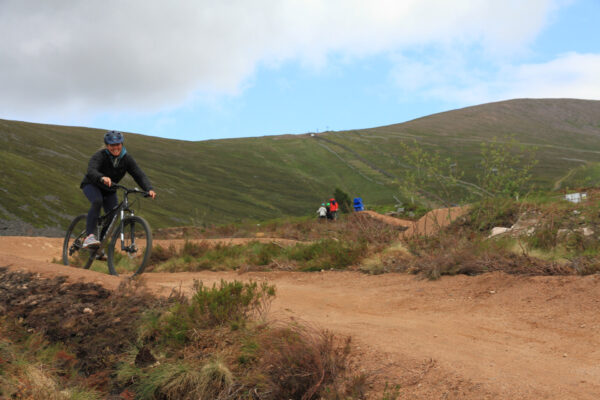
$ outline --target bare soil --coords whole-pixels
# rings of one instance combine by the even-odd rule
[[[382,221],[391,225],[404,227],[407,229],[401,233],[400,237],[409,237],[415,235],[430,235],[437,232],[441,228],[447,226],[452,222],[465,214],[469,210],[466,205],[461,207],[453,207],[449,208],[432,210],[424,215],[419,219],[415,221],[401,219],[377,213],[373,211],[367,210],[361,212],[371,217]]]
[[[490,273],[473,277],[462,276],[444,277],[436,281],[420,280],[411,275],[393,274],[370,276],[354,272],[297,273],[284,271],[238,274],[234,272],[146,273],[141,278],[152,294],[167,294],[175,287],[190,291],[194,280],[201,280],[208,284],[221,280],[266,280],[276,285],[278,293],[270,313],[273,319],[293,318],[343,334],[351,335],[362,358],[362,368],[376,378],[373,384],[379,399],[385,383],[400,385],[400,398],[437,399],[599,399],[600,393],[600,276],[515,276],[502,273]],[[9,271],[22,270],[53,279],[66,275],[66,282],[98,284],[107,289],[116,289],[125,278],[72,268],[47,262],[60,256],[61,240],[41,237],[0,237],[0,267],[8,267]]]

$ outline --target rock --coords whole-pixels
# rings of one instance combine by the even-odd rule
[[[93,310],[88,307],[87,307],[83,309],[83,313],[89,314],[93,314]]]
[[[531,236],[535,230],[535,226],[539,224],[540,220],[539,218],[534,218],[524,219],[519,219],[511,228],[515,236],[517,236],[524,233]]]
[[[494,227],[493,229],[492,227],[491,234],[487,237],[489,238],[511,231],[511,228],[501,227]]]
[[[572,232],[571,230],[562,228],[563,229],[558,229],[557,234],[557,238],[561,239],[566,237]]]
[[[594,234],[594,231],[592,229],[588,227],[584,227],[583,229],[582,227],[582,232],[585,237],[590,236]]]

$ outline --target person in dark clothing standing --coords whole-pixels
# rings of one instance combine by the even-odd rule
[[[156,194],[148,178],[138,166],[133,157],[128,153],[123,145],[124,138],[122,133],[117,131],[109,131],[104,136],[104,141],[106,148],[102,149],[94,154],[89,161],[87,172],[82,181],[80,186],[91,204],[86,221],[87,236],[82,247],[97,247],[100,243],[93,233],[102,207],[107,213],[118,204],[116,190],[111,187],[113,183],[118,183],[127,172],[132,176],[136,183],[154,199]]]

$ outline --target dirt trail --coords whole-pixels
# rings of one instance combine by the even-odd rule
[[[373,218],[378,219],[391,225],[407,227],[407,229],[401,233],[401,237],[409,237],[416,234],[419,235],[429,235],[438,231],[439,229],[448,225],[456,219],[463,215],[468,211],[468,207],[464,206],[462,207],[455,207],[443,209],[432,210],[416,221],[405,220],[380,214],[376,212],[368,210],[360,212],[366,214]]]
[[[18,236],[2,236],[0,239],[0,255],[4,254],[9,255],[18,255],[32,260],[52,262],[55,261],[60,262],[63,242],[63,238],[52,238],[44,237],[26,238]],[[158,239],[153,239],[153,245],[159,245],[166,248],[172,245],[178,249],[182,247],[186,241],[195,242],[203,242],[212,245],[235,245],[244,244],[253,241],[258,241],[264,243],[276,243],[283,246],[293,245],[300,242],[296,240],[276,238],[257,237],[255,238],[230,238],[208,239],[172,239],[168,240]]]
[[[377,374],[380,382],[401,383],[401,398],[438,399],[598,399],[600,393],[600,276],[576,277],[520,277],[496,273],[473,277],[445,277],[437,281],[418,280],[413,276],[394,274],[371,276],[350,272],[332,272],[318,273],[279,272],[238,274],[233,272],[170,273],[147,273],[142,277],[153,291],[165,294],[175,287],[189,290],[195,278],[209,284],[221,280],[267,280],[277,286],[278,294],[270,315],[277,319],[295,318],[344,334],[352,335],[364,356],[363,367]],[[115,288],[122,278],[48,263],[43,260],[59,258],[60,240],[41,238],[0,238],[0,266],[37,272],[44,276],[68,275],[71,280],[85,280],[104,284],[108,288]]]

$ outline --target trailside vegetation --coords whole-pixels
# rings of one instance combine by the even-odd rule
[[[0,398],[96,399],[107,398],[144,399],[320,399],[365,399],[368,377],[355,369],[353,345],[350,338],[295,322],[268,322],[266,315],[277,289],[268,283],[225,281],[209,286],[197,281],[191,293],[174,292],[169,298],[157,299],[148,295],[140,285],[124,287],[111,293],[93,284],[68,284],[62,279],[41,279],[31,274],[1,270],[0,275]],[[54,328],[51,321],[59,307],[63,321]]]

